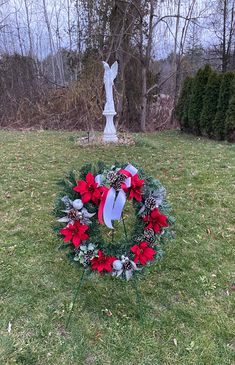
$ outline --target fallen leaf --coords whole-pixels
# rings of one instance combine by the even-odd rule
[[[105,308],[107,309],[104,309],[101,311],[109,317],[113,316],[112,315],[112,313],[109,309]]]
[[[10,321],[8,324],[8,329],[7,330],[10,335],[12,328],[12,324]]]
[[[177,341],[175,337],[173,340],[175,346],[177,346]]]
[[[211,231],[210,228],[207,228],[207,231],[208,235],[211,235]]]

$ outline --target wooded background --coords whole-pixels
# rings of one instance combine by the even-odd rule
[[[187,76],[192,76],[205,64],[209,64],[219,73],[235,70],[235,0],[134,0],[65,0],[6,0],[0,2],[0,126],[6,128],[36,128],[75,129],[90,130],[103,128],[102,112],[104,99],[102,59],[110,63],[118,59],[119,73],[115,85],[115,93],[117,113],[116,123],[119,130],[151,131],[178,126],[173,111],[178,99],[182,83]]]

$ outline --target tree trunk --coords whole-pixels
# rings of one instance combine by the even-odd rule
[[[75,80],[78,80],[82,68],[82,64],[81,57],[82,53],[81,49],[82,49],[81,30],[81,23],[80,18],[81,14],[80,13],[80,9],[78,0],[76,0],[75,4],[76,14],[77,19],[76,20],[76,49],[78,60],[77,64],[76,65],[75,76]]]
[[[18,18],[18,9],[16,7],[16,1],[14,2],[15,10],[15,19],[16,23],[17,35],[20,49],[21,53],[21,55],[22,57],[24,53],[23,48],[23,44],[22,42],[20,30],[20,26]]]
[[[53,82],[56,82],[56,80],[55,66],[54,53],[53,40],[52,35],[51,28],[48,16],[46,5],[46,0],[43,0],[43,2],[44,16],[47,28],[49,39],[50,50],[51,54],[51,58],[52,72]]]
[[[178,0],[177,11],[176,25],[175,29],[174,40],[174,48],[172,66],[172,71],[174,75],[173,80],[173,86],[174,104],[175,106],[177,98],[178,94],[179,76],[178,74],[179,68],[179,63],[177,58],[181,57],[180,56],[177,51],[178,45],[178,38],[180,19],[180,14],[181,0]]]
[[[146,66],[142,66],[142,86],[141,95],[142,93],[141,100],[141,119],[140,123],[141,129],[143,132],[146,132],[146,128],[147,112],[147,71]]]
[[[154,0],[150,0],[150,10],[149,17],[147,41],[146,51],[144,55],[143,48],[144,47],[143,40],[143,33],[144,29],[142,28],[141,33],[141,43],[142,51],[141,49],[142,67],[142,78],[141,83],[142,81],[141,94],[141,110],[140,123],[141,129],[144,133],[146,131],[147,109],[148,104],[147,83],[147,77],[149,70],[151,57],[153,38],[154,25],[153,21],[154,17]],[[141,27],[144,27],[143,26],[142,21],[141,23]]]
[[[72,48],[72,30],[71,26],[70,11],[70,0],[67,0],[67,23],[68,29],[69,45],[69,49],[71,52]]]
[[[32,57],[33,57],[33,47],[31,31],[30,24],[29,11],[28,7],[27,0],[24,0],[24,2],[26,14],[27,27],[29,42],[29,56]]]
[[[130,15],[132,9],[130,4],[124,3],[120,0],[116,0],[113,7],[110,18],[110,27],[111,33],[110,48],[109,52],[111,56],[111,61],[117,60],[119,65],[119,71],[118,78],[116,84],[117,92],[118,96],[117,109],[117,124],[122,121],[124,112],[126,95],[125,94],[125,86],[126,82],[125,77],[125,71],[128,63],[130,59],[130,56],[128,52],[130,47],[130,37],[132,26],[133,21]]]
[[[223,73],[227,71],[227,60],[226,43],[226,29],[227,11],[227,0],[223,0],[223,32],[222,49],[222,71]]]

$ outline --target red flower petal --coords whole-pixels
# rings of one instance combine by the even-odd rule
[[[77,186],[72,189],[82,194],[83,193],[87,190],[87,183],[85,181],[81,180],[77,181]]]
[[[152,223],[152,228],[153,228],[155,233],[160,233],[161,229],[158,223]]]
[[[152,261],[154,258],[155,252],[152,248],[148,246],[148,243],[144,241],[145,242],[141,242],[139,246],[137,245],[135,245],[131,247],[131,251],[135,253],[135,256],[133,260],[136,263],[140,262],[141,265],[145,265],[147,261]]]
[[[138,252],[139,254],[140,249],[138,245],[135,245],[131,247],[131,250],[132,252],[137,254]]]
[[[155,219],[159,218],[160,214],[159,210],[157,209],[159,208],[154,208],[156,209],[152,210],[151,214],[151,218],[154,219]]]
[[[140,243],[139,247],[142,249],[144,249],[148,247],[148,243],[145,241],[144,241]]]
[[[64,238],[64,242],[70,241],[72,238],[72,231],[68,230],[70,229],[63,228],[65,229],[60,229],[60,233],[65,236]]]
[[[72,242],[76,248],[77,247],[80,245],[81,241],[80,237],[77,235],[76,235],[72,238]]]
[[[92,173],[90,171],[86,176],[86,180],[89,185],[93,185],[97,186],[97,182],[96,184],[95,179]]]
[[[138,175],[139,174],[135,174],[137,175],[131,176],[131,185],[128,189],[127,186],[124,184],[122,184],[122,187],[125,192],[128,192],[129,190],[129,195],[128,199],[131,200],[131,199],[135,199],[138,201],[142,201],[142,196],[141,192],[144,181],[145,180],[139,180]]]
[[[105,256],[103,252],[100,249],[98,252],[98,257],[93,258],[91,261],[91,265],[93,270],[97,270],[100,272],[104,271],[111,272],[112,270],[112,264],[116,259],[115,257],[111,256]]]
[[[155,256],[155,252],[152,248],[148,247],[147,247],[144,252],[145,257],[149,258],[150,259],[154,258],[153,257],[154,254]]]
[[[133,190],[130,190],[130,194],[129,195],[128,200],[132,200],[134,198],[134,194]],[[127,192],[127,191],[126,190],[126,192]]]
[[[92,194],[89,192],[85,192],[82,196],[82,202],[85,203],[89,202],[91,200]]]
[[[151,216],[147,215],[143,217],[143,219],[145,222],[149,222],[150,221],[150,217]]]
[[[139,258],[140,263],[141,265],[145,265],[148,260],[144,255],[141,255]]]
[[[168,225],[167,221],[167,217],[163,215],[162,214],[159,220],[159,224],[164,227],[167,227]]]
[[[82,234],[81,238],[82,240],[86,240],[89,239],[89,235],[85,233],[83,234]]]
[[[138,191],[137,191],[133,194],[136,196],[134,196],[137,201],[142,201],[142,196],[140,192]]]
[[[97,189],[93,192],[92,196],[93,194],[93,198],[95,198],[99,199],[101,195],[101,193],[99,189]]]

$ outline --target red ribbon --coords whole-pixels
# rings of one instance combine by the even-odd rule
[[[103,213],[104,207],[106,200],[109,190],[108,188],[104,187],[103,188],[103,193],[101,201],[99,206],[98,215],[98,219],[100,224],[101,224],[105,223],[103,221]]]
[[[119,174],[123,174],[128,177],[132,177],[133,175],[128,171],[124,169],[120,169],[122,170],[119,170]]]

